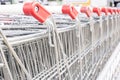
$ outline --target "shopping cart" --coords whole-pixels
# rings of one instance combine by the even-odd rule
[[[119,29],[119,21],[118,23],[119,17],[119,13],[118,9],[114,9],[116,10],[116,19],[117,17],[116,22],[117,22],[116,25],[116,34],[117,38],[116,39],[115,44],[119,44],[118,43],[119,34],[118,36],[119,32],[118,34],[119,30],[118,32]]]
[[[12,46],[12,45],[16,53],[17,53],[17,56],[19,56],[19,58],[22,61],[22,63],[24,63],[24,66],[26,64],[26,68],[28,68],[28,65],[27,65],[28,64],[27,61],[30,61],[25,59],[24,57],[26,56],[28,56],[27,59],[29,59],[32,60],[32,58],[30,58],[32,55],[29,55],[30,54],[32,53],[32,50],[34,51],[35,50],[35,48],[34,49],[32,49],[33,48],[32,43],[29,42],[32,40],[32,37],[36,36],[37,37],[38,35],[40,35],[40,34],[45,34],[47,32],[41,29],[41,30],[36,28],[36,29],[33,28],[33,29],[31,27],[28,27],[28,24],[27,27],[23,27],[23,26],[26,26],[26,25],[23,25],[23,26],[19,24],[20,26],[17,27],[16,29],[15,26],[17,26],[17,25],[13,25],[12,22],[11,25],[9,24],[9,26],[8,25],[1,25],[1,26],[4,26],[4,28],[3,28],[3,32],[6,35],[7,39],[9,40]],[[2,47],[1,53],[3,50],[4,54],[7,54],[5,55],[9,66],[9,65],[10,71],[12,73],[13,79],[18,79],[19,80],[19,79],[25,79],[26,77],[22,75],[25,75],[21,69],[20,67],[12,55],[11,55],[11,51],[8,49],[8,46],[5,45],[5,42],[2,40],[2,38],[1,38],[1,46],[4,46]],[[28,50],[28,52],[26,51],[26,53],[28,53],[27,55],[24,54],[24,50],[23,50],[23,47],[25,47],[25,44],[26,44],[26,46],[27,48],[24,48],[24,49],[27,49]],[[25,40],[26,41],[27,39],[30,40],[30,41],[28,41],[28,43],[24,43],[24,41],[23,41],[23,43],[21,43],[22,40]],[[29,65],[32,65],[36,63],[34,61],[29,63]],[[34,74],[31,75],[33,75],[37,73],[34,71],[34,69],[32,69],[34,73]],[[21,70],[22,72],[20,72],[18,70]],[[22,17],[22,16],[19,16],[19,17]],[[32,68],[32,67],[29,67],[29,68]],[[19,27],[22,26],[21,28]],[[40,26],[39,24],[38,26]],[[31,39],[29,39],[31,37]],[[20,45],[19,43],[21,43]],[[35,26],[35,25],[32,25]],[[31,47],[31,50],[30,47]],[[30,50],[30,53],[29,53]],[[23,58],[24,58],[24,61]],[[28,69],[31,70],[31,69]],[[20,73],[23,73],[23,74]],[[22,45],[22,44],[24,44]],[[27,45],[27,44],[29,44]],[[34,45],[34,46],[36,46]],[[24,55],[22,56],[22,55]],[[28,57],[30,57],[28,58]],[[20,19],[19,20],[20,20]],[[23,28],[22,27],[23,27]],[[32,47],[31,46],[32,46]],[[27,48],[28,48],[28,49]],[[34,52],[35,53],[35,52]],[[23,53],[23,54],[22,54]],[[29,56],[28,55],[29,55]],[[15,75],[16,74],[16,75]],[[18,75],[18,76],[17,76]]]
[[[42,7],[39,3],[35,2],[30,3],[26,3],[23,8],[24,5],[17,5],[18,9],[20,9],[20,11],[9,11],[11,7],[16,9],[15,5],[13,5],[9,6],[9,10],[4,11],[0,11],[0,12],[5,13],[0,15],[0,31],[1,35],[0,42],[0,51],[1,51],[0,55],[2,55],[0,58],[1,63],[3,63],[0,72],[1,79],[9,80],[7,79],[16,80],[81,80],[96,79],[100,72],[101,72],[111,53],[108,49],[111,47],[115,46],[115,43],[112,43],[112,38],[116,43],[118,39],[113,39],[114,36],[119,34],[117,32],[118,26],[116,26],[115,30],[112,31],[113,26],[109,26],[117,23],[114,20],[115,17],[110,15],[108,18],[107,14],[106,9],[104,9],[100,10],[106,14],[106,15],[102,16],[100,13],[99,9],[95,8],[93,8],[92,13],[95,13],[91,16],[91,12],[88,8],[84,7],[83,6],[78,14],[77,10],[74,7],[69,5],[65,5],[58,7]],[[5,7],[0,7],[0,8],[7,9],[8,6],[3,6]],[[34,17],[22,15],[24,14],[28,15],[32,15]],[[17,13],[19,15],[13,15]],[[51,13],[47,12],[50,10]]]
[[[83,62],[81,63],[81,61],[83,60],[83,61],[85,61],[84,59],[81,58],[81,55],[84,55],[82,54],[83,53],[82,50],[80,46],[78,50],[76,50],[76,52],[73,55],[69,56],[69,61],[68,61],[69,62],[69,68],[71,68],[69,69],[74,80],[76,78],[76,79],[80,79],[81,78],[81,75],[82,75],[82,77],[85,77],[85,75],[84,75],[85,73],[83,71],[86,71],[82,69],[84,68],[84,66],[82,66],[84,64]],[[76,18],[76,21],[77,22],[76,25],[79,25],[79,26],[76,26],[75,29],[78,29],[79,30],[79,27],[80,27],[84,29],[84,27],[89,27],[89,26],[85,25],[85,23],[82,25],[80,24],[80,25],[78,23],[79,20],[78,20],[79,17]],[[45,78],[42,78],[42,76],[44,76],[44,75],[39,74],[38,76],[36,76],[36,78],[38,77],[38,79],[46,79],[47,78],[48,79],[46,76],[50,76],[50,74],[48,74],[45,76]],[[49,79],[54,79],[54,76],[58,77],[56,76],[56,73],[53,74],[51,74],[51,77]],[[77,34],[73,36],[77,36],[78,38],[79,39],[80,34],[78,34],[80,32],[76,30],[75,32],[77,32]],[[65,76],[63,75],[62,79],[67,79],[67,76]],[[67,72],[62,72],[63,74],[66,74]],[[83,74],[81,74],[81,70],[83,70],[82,72]],[[86,29],[88,30],[88,28],[85,28]],[[82,34],[86,32],[83,32]],[[79,41],[81,40],[78,40],[78,41],[80,43]],[[67,35],[69,36],[70,34]],[[77,40],[76,38],[75,41]],[[70,40],[68,42],[70,42]],[[77,69],[75,70],[75,68]],[[61,66],[64,67],[64,66]],[[59,19],[61,18],[61,17]],[[74,45],[73,46],[74,47]],[[86,65],[85,66],[86,67]],[[83,67],[81,68],[81,67]],[[55,69],[54,70],[55,71]],[[54,11],[54,10],[53,10]],[[65,14],[66,14],[66,13]],[[61,22],[61,21],[60,21]],[[64,23],[65,24],[65,23]],[[83,31],[83,30],[82,31]],[[87,34],[88,35],[88,34]],[[63,44],[64,45],[64,44]],[[77,45],[77,44],[76,44]],[[88,45],[88,44],[87,45]],[[81,52],[82,52],[82,53]],[[82,59],[82,60],[81,60]],[[64,70],[63,70],[64,71]]]
[[[120,12],[118,8],[117,10],[118,14],[117,24],[118,26],[117,31],[118,29],[118,36],[119,36],[119,29],[120,31],[119,27],[120,23],[119,25],[120,20],[119,22],[120,16],[119,17]],[[118,37],[118,41],[119,41],[119,37]]]
[[[57,78],[58,73],[61,73],[61,72],[56,73],[56,69],[61,69],[58,65],[60,64],[63,68],[61,68],[66,70],[63,57],[66,55],[70,57],[70,55],[73,55],[74,49],[78,46],[75,46],[79,43],[74,42],[78,40],[76,38],[76,28],[73,21],[73,23],[71,23],[73,26],[70,26],[67,22],[71,20],[69,18],[65,20],[64,18],[61,18],[66,23],[62,22],[56,22],[58,26],[61,26],[58,29],[60,37],[60,38],[65,44],[64,43],[64,48],[67,53],[68,54],[57,54],[60,56],[56,58],[61,62],[56,62],[55,58],[56,54],[54,54],[63,51],[56,47],[61,46],[62,45],[57,45],[56,44],[55,48],[57,49],[61,51],[55,51],[54,46],[52,44],[56,43],[55,42],[51,40],[55,38],[55,40],[58,35],[56,32],[53,36],[55,37],[53,38],[48,31],[48,34],[47,31],[47,27],[43,26],[42,24],[34,25],[34,24],[29,27],[26,28],[27,23],[25,23],[24,28],[21,24],[22,27],[17,28],[19,32],[19,28],[22,28],[23,31],[29,29],[27,30],[32,30],[36,32],[37,33],[33,34],[28,33],[28,35],[22,34],[24,35],[23,37],[20,33],[20,36],[15,37],[16,34],[10,35],[9,34],[6,36],[12,36],[12,38],[10,37],[6,38],[9,40],[9,38],[11,42],[10,42],[14,48],[15,52],[16,52],[20,59],[23,63],[25,67],[28,71],[31,76],[33,77],[37,74],[40,73],[42,77],[43,80],[45,78],[50,79],[48,74],[47,75],[43,73],[47,72],[48,73],[47,71],[49,68],[50,70],[52,66],[53,67],[55,75],[54,74],[51,74],[55,76],[51,77],[53,76],[50,77],[54,79],[54,78],[58,79],[58,76]],[[8,59],[9,64],[8,64],[11,70],[12,75],[14,79],[26,79],[25,73],[21,72],[21,69],[18,64],[14,59],[13,61],[13,56],[9,54],[11,52],[5,47],[3,50],[5,49],[5,53],[8,54],[9,58]],[[15,25],[13,26],[14,23],[10,23],[8,27],[5,29],[9,28],[10,28],[10,24],[12,24],[12,26],[11,28],[15,30],[11,30],[10,34],[11,33],[13,33],[12,31],[16,30]],[[50,20],[48,20],[48,23],[46,22],[46,26],[47,25],[50,27],[56,27],[54,23],[54,26],[49,23]],[[64,74],[61,75],[59,74],[60,75],[59,80],[61,77],[62,76],[67,76],[63,78],[68,78],[68,76],[66,75]],[[33,26],[40,26],[40,28],[36,27],[34,30]],[[21,21],[21,18],[18,18],[17,22]],[[56,41],[59,43],[59,37]],[[67,24],[61,27],[62,24]],[[66,74],[69,73],[65,70],[65,71]],[[17,40],[18,38],[23,40]],[[74,46],[70,46],[72,45],[76,45]],[[22,17],[21,14],[20,17]],[[26,20],[24,19],[23,19],[24,21]],[[9,32],[10,29],[8,29]],[[41,19],[40,21],[42,22]],[[37,30],[38,32],[35,31]],[[76,39],[76,40],[72,40],[75,39]],[[39,66],[38,64],[39,61]],[[60,15],[58,16],[60,17]],[[62,17],[64,17],[63,15]],[[4,27],[6,27],[5,25]],[[49,30],[51,30],[50,28]],[[17,35],[19,35],[18,33]],[[56,34],[56,37],[55,35]],[[13,64],[15,65],[12,65]],[[15,75],[16,74],[18,75]]]
[[[117,22],[118,24],[117,19],[117,12],[115,8],[113,10],[114,14],[113,17],[114,23],[114,27],[112,35],[113,34],[112,38],[113,36],[113,41],[112,39],[113,45],[115,44],[117,39],[114,37],[118,35],[116,35],[117,26]]]

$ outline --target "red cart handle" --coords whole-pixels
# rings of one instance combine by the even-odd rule
[[[114,10],[113,8],[113,12],[116,14],[117,13],[115,8]]]
[[[93,12],[97,14],[99,17],[101,14],[100,8],[94,7],[93,10]]]
[[[118,9],[119,13],[120,15],[120,9]]]
[[[118,14],[120,14],[119,9],[117,9]]]
[[[91,13],[91,12],[90,8],[86,7],[81,7],[80,12],[82,13],[84,13],[88,16],[86,17],[90,17]]]
[[[119,13],[118,9],[116,9],[116,12]]]
[[[110,8],[108,8],[108,12],[111,14],[113,14],[113,10]]]
[[[46,20],[51,14],[37,2],[28,2],[30,3],[25,3],[23,7],[23,11],[25,15],[31,15],[35,18],[42,23],[44,23]]]
[[[69,14],[69,16],[73,19],[74,19],[78,16],[78,12],[73,6],[67,5],[63,5],[62,8],[62,13],[65,14]]]
[[[115,8],[115,11],[117,15],[117,8]]]
[[[104,12],[106,16],[107,14],[108,16],[108,10],[105,8],[101,8],[101,12]]]

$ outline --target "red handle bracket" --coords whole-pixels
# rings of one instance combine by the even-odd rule
[[[111,8],[107,8],[108,12],[111,14],[113,14],[113,10]]]
[[[120,15],[120,9],[118,9],[119,13]]]
[[[118,15],[120,13],[119,10],[120,9],[117,9]]]
[[[28,2],[30,3],[25,3],[23,7],[23,11],[25,15],[30,15],[37,19],[38,21],[42,23],[46,21],[46,20],[51,14],[37,2]]]
[[[116,14],[119,13],[117,11],[117,7],[115,10]]]
[[[117,9],[115,7],[115,11],[117,15]]]
[[[93,10],[93,12],[97,14],[99,17],[101,14],[100,8],[94,7]]]
[[[73,19],[75,19],[77,17],[78,13],[78,12],[73,6],[67,5],[63,5],[62,8],[62,12],[63,14],[67,14]]]
[[[108,10],[105,8],[101,8],[101,12],[104,12],[106,16],[107,14],[108,16]]]
[[[117,13],[115,8],[114,10],[113,8],[113,12],[116,14]]]
[[[80,12],[82,13],[84,13],[88,16],[86,17],[90,17],[91,13],[91,12],[90,8],[86,7],[81,7]]]

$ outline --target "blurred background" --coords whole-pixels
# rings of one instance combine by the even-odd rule
[[[84,5],[85,6],[97,6],[102,7],[106,6],[110,6],[114,7],[112,6],[116,7],[120,7],[120,0],[0,0],[1,5],[13,4],[26,2],[27,1],[37,1],[41,3],[41,4],[48,5],[57,5],[68,4],[72,4],[78,6]]]

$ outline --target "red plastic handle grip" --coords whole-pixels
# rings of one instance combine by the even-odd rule
[[[117,13],[115,9],[113,9],[113,12],[116,14]]]
[[[120,9],[118,9],[119,13],[120,15]]]
[[[108,16],[108,10],[105,8],[101,8],[101,12],[104,12],[106,16],[107,14]]]
[[[46,21],[46,20],[51,14],[37,2],[28,2],[30,3],[25,3],[23,7],[23,11],[25,15],[30,15],[37,19],[38,21],[42,23]]]
[[[108,12],[111,14],[113,14],[113,10],[110,8],[108,8]]]
[[[117,8],[115,9],[117,14],[118,13],[119,13]]]
[[[117,9],[115,9],[116,15],[117,13]]]
[[[73,6],[67,5],[63,5],[62,8],[62,12],[63,14],[67,14],[73,19],[75,19],[77,17],[78,13],[78,12]]]
[[[120,9],[117,9],[118,15],[120,13],[119,10]]]
[[[91,13],[91,12],[90,8],[86,7],[81,7],[80,12],[82,13],[84,13],[88,16],[86,17],[90,17]]]
[[[101,14],[100,8],[94,7],[93,10],[93,12],[97,14],[99,17]]]

